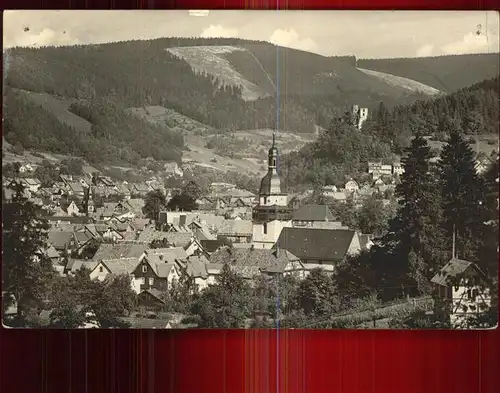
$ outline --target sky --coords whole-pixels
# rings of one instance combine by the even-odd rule
[[[354,55],[359,58],[382,58],[435,56],[451,54],[484,53],[499,53],[499,14],[494,11],[331,11],[207,11],[203,12],[185,11],[148,11],[144,10],[122,11],[38,11],[19,10],[4,12],[3,48],[18,46],[43,46],[104,43],[117,41],[166,37],[234,37],[266,41],[279,45],[312,52],[327,56]]]

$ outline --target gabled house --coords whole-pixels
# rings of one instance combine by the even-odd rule
[[[198,210],[214,210],[216,209],[216,205],[213,200],[212,200],[207,197],[201,197],[196,200],[197,207],[198,205]]]
[[[187,275],[196,285],[198,290],[201,291],[208,287],[207,286],[215,283],[214,275],[210,276],[207,269],[209,263],[208,259],[204,256],[191,256],[187,258],[187,262],[183,268],[181,269],[181,273]]]
[[[50,245],[56,250],[62,254],[69,253],[79,247],[73,231],[52,230],[48,232],[48,238],[47,243]]]
[[[210,239],[208,240],[200,240],[199,242],[202,247],[202,250],[204,254],[208,257],[226,244],[221,240],[216,239],[212,240]]]
[[[138,305],[147,309],[156,309],[159,307],[163,307],[166,303],[163,296],[162,292],[156,289],[152,288],[152,289],[145,290],[139,293],[137,297]]]
[[[19,167],[19,173],[20,173],[24,174],[33,172],[34,170],[33,166],[29,163],[28,162],[23,164]]]
[[[60,207],[60,209],[66,214],[64,215],[73,216],[78,216],[80,213],[80,208],[74,200],[68,203],[66,202],[61,202]]]
[[[492,300],[491,285],[485,275],[474,262],[453,258],[431,279],[436,294],[441,304],[442,310],[453,328],[467,328],[464,324],[469,317],[488,312],[492,304]]]
[[[66,191],[68,195],[79,197],[79,198],[83,198],[85,194],[85,189],[83,185],[78,181],[72,181],[67,183],[66,184]]]
[[[292,225],[295,227],[314,227],[315,222],[335,222],[335,218],[327,205],[303,205],[293,212],[292,221]]]
[[[109,275],[113,275],[117,276],[122,275],[126,275],[130,276],[139,262],[137,258],[131,257],[133,258],[104,259],[94,262],[97,262],[91,271],[90,276],[91,279],[97,279],[102,281]],[[138,293],[136,287],[133,282],[133,278],[131,275],[131,284],[133,289]]]
[[[306,273],[304,267],[299,258],[287,251],[282,249],[277,250],[265,249],[254,249],[253,247],[244,249],[234,248],[226,246],[220,249],[210,256],[210,264],[229,264],[232,269],[240,274],[247,279],[252,279],[261,274],[272,275],[294,275],[302,279]]]
[[[41,181],[35,178],[23,178],[21,182],[30,192],[35,193],[40,189],[41,185]]]
[[[236,220],[224,220],[221,225],[217,228],[217,237],[220,238],[224,237],[227,238],[233,242],[240,243],[249,243],[252,241],[253,231],[253,226],[252,221],[248,220]]]
[[[359,253],[361,249],[358,233],[356,231],[341,229],[320,229],[310,228],[284,227],[273,249],[283,249],[288,251],[300,259],[306,270],[310,270],[316,268],[321,268],[328,271],[333,271],[336,265],[344,261],[347,256]]]
[[[135,287],[139,288],[139,293],[145,290],[154,289],[163,291],[170,287],[173,281],[179,279],[178,265],[164,254],[149,254],[149,253],[142,256],[139,262],[132,273],[134,278]]]
[[[347,192],[351,193],[356,192],[359,190],[359,186],[357,182],[355,180],[351,179],[345,184],[344,188]]]
[[[147,247],[141,244],[126,244],[121,243],[117,244],[101,244],[96,253],[93,260],[102,260],[126,258],[135,258],[139,259],[143,255],[147,248]]]
[[[139,184],[134,184],[131,188],[131,194],[143,196],[147,195],[152,190],[147,184],[141,183]]]

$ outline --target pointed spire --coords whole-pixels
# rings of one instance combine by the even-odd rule
[[[272,147],[275,147],[276,133],[276,131],[273,131],[273,138]]]

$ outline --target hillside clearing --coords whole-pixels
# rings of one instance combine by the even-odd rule
[[[401,77],[390,74],[366,69],[358,68],[358,70],[366,74],[377,78],[383,81],[392,86],[396,87],[403,88],[413,93],[422,93],[431,96],[442,94],[442,92],[437,89],[432,87],[408,78]]]
[[[246,101],[253,101],[270,95],[258,86],[244,78],[222,55],[238,51],[246,51],[246,49],[234,46],[192,46],[190,47],[179,47],[165,49],[171,54],[185,60],[192,68],[195,72],[205,72],[212,76],[217,78],[221,83],[233,86],[240,86],[242,89],[242,98]]]

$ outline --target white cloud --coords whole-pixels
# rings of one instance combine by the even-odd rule
[[[200,37],[205,38],[227,38],[238,37],[239,33],[239,30],[237,29],[230,28],[226,28],[221,25],[210,25],[209,27],[203,30],[200,36]]]
[[[426,44],[422,46],[417,50],[416,55],[418,57],[425,57],[432,56],[433,52],[434,46],[430,44]]]
[[[488,51],[488,40],[486,36],[482,34],[480,35],[471,32],[464,36],[462,40],[456,41],[445,45],[440,49],[446,54],[462,54],[479,53]]]
[[[59,32],[49,28],[44,28],[38,32],[33,32],[30,30],[23,31],[23,33],[15,35],[6,40],[5,47],[20,46],[30,46],[34,47],[47,46],[61,46],[78,44],[79,40],[71,35],[68,31],[64,30]]]
[[[269,40],[272,43],[276,45],[307,51],[313,51],[317,49],[317,45],[315,41],[309,38],[300,39],[299,34],[293,29],[289,29],[285,30],[281,29],[278,29],[274,31]]]

